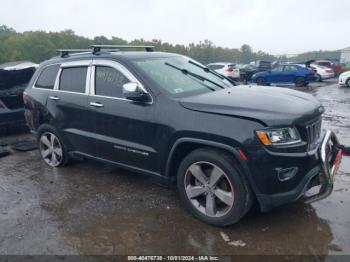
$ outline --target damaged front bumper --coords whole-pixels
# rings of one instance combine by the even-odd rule
[[[321,144],[319,151],[321,162],[321,169],[317,177],[319,184],[319,190],[317,193],[310,195],[304,194],[303,199],[305,203],[311,203],[323,199],[327,197],[332,193],[335,176],[340,165],[343,153],[343,149],[336,136],[333,132],[328,130],[325,135]],[[312,185],[312,181],[308,185],[307,189],[310,189]]]
[[[287,203],[296,201],[300,199],[307,203],[311,203],[328,197],[332,193],[335,176],[341,161],[344,147],[339,142],[335,134],[331,131],[326,131],[316,152],[318,163],[305,174],[297,186],[290,191],[274,194],[257,194],[256,196],[262,211],[265,212],[275,207],[283,205]]]

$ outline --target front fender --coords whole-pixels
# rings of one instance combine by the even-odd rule
[[[188,143],[199,144],[199,145],[211,147],[223,150],[227,152],[232,155],[236,161],[238,161],[242,170],[250,185],[252,190],[253,190],[254,194],[259,194],[259,193],[258,189],[245,160],[242,159],[239,152],[240,147],[235,147],[225,144],[214,141],[204,140],[195,138],[187,137],[182,137],[177,140],[173,145],[168,156],[168,158],[166,164],[166,169],[165,173],[166,177],[170,178],[170,168],[173,158],[174,154],[179,146],[184,143]]]

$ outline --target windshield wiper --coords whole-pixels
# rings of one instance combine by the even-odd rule
[[[210,73],[223,80],[224,79],[225,79],[235,86],[237,86],[237,83],[233,80],[229,78],[222,75],[221,75],[213,70],[212,70],[209,68],[196,63],[190,60],[189,59],[189,63],[198,67],[202,69],[203,69],[204,72],[209,73]]]
[[[166,65],[179,71],[186,75],[189,75],[194,77],[202,81],[206,81],[211,83],[221,88],[221,89],[225,89],[224,87],[217,83],[211,80],[200,75],[194,73],[186,69],[183,69],[171,64],[167,62],[165,62],[165,66]],[[215,91],[217,91],[216,90],[206,85],[210,90]]]

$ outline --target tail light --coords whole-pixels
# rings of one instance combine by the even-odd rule
[[[227,72],[233,72],[234,70],[235,69],[229,67],[224,70]]]
[[[1,99],[0,100],[0,110],[2,108],[6,108],[5,104],[3,103]]]
[[[310,72],[312,75],[316,75],[317,74],[317,70],[312,68],[311,70],[310,68]]]
[[[24,104],[26,104],[28,100],[28,96],[27,92],[24,91],[22,95],[23,100]]]

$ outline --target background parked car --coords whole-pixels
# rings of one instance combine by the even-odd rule
[[[311,64],[310,67],[316,70],[316,81],[322,82],[321,81],[335,77],[335,73],[333,69],[325,66],[315,64]]]
[[[253,75],[257,72],[257,68],[253,65],[249,64],[237,64],[236,67],[237,68],[239,69],[240,75],[240,79],[242,82],[246,82],[250,81]]]
[[[258,60],[256,61],[254,61],[250,63],[252,65],[256,67],[257,71],[258,72],[271,70],[272,68],[272,63],[268,61]]]
[[[6,127],[16,125],[21,125],[25,124],[24,111],[24,105],[22,97],[23,92],[35,71],[38,65],[31,62],[19,61],[7,63],[0,65],[0,127]]]
[[[348,72],[345,72],[341,74],[340,74],[338,82],[340,86],[345,86],[350,87],[350,71],[346,71]]]
[[[339,75],[342,71],[342,67],[340,63],[335,61],[325,60],[316,60],[311,64],[313,64],[330,68],[334,70],[335,75]]]
[[[299,65],[293,64],[289,64],[287,65],[281,65],[273,69],[268,71],[258,72],[252,76],[252,81],[260,85],[267,85],[273,83],[289,83],[287,84],[294,83],[297,87],[306,86],[310,82],[315,80],[314,72],[306,68]]]
[[[232,63],[211,63],[207,65],[207,67],[226,77],[237,80],[240,78],[240,71],[237,67],[236,69],[236,64]]]

